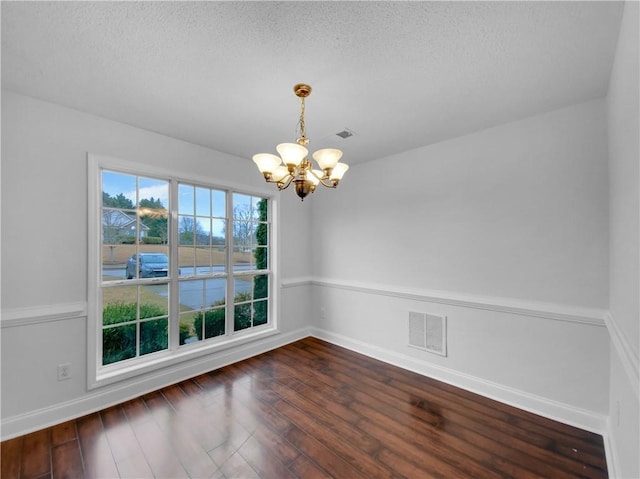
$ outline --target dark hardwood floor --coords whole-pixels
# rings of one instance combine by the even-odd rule
[[[111,408],[69,422],[1,443],[1,479],[20,478],[124,477],[207,478],[432,478],[607,478],[602,437],[540,417],[366,357],[311,337],[293,344],[180,383]]]

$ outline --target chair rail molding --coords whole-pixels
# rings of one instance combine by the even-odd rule
[[[87,302],[74,302],[72,303],[63,303],[39,306],[9,309],[3,310],[0,314],[0,328],[8,328],[34,324],[78,318],[87,316]]]
[[[454,306],[536,317],[547,319],[580,323],[600,327],[606,327],[605,318],[607,311],[603,309],[591,308],[524,300],[441,291],[413,289],[394,286],[365,283],[314,277],[310,280],[312,285],[329,288],[333,288],[357,292],[425,302],[445,304]]]

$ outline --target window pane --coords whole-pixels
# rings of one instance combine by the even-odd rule
[[[140,354],[142,355],[168,349],[168,318],[160,319],[142,322],[140,325]]]
[[[267,315],[268,307],[268,301],[258,301],[254,303],[254,311],[253,326],[256,326],[268,323],[268,313]]]
[[[222,218],[226,217],[226,193],[223,191],[215,190],[211,190],[212,194],[213,214],[214,217]]]
[[[196,245],[211,245],[211,221],[209,217],[205,218],[200,217],[196,217],[195,222],[196,242],[195,240]]]
[[[239,247],[244,246],[250,246],[254,242],[252,241],[253,235],[253,225],[251,222],[243,220],[233,220],[233,237],[234,245]]]
[[[190,185],[179,184],[178,189],[178,193],[179,197],[178,202],[178,210],[179,214],[192,215],[195,213],[195,204],[194,187]]]
[[[140,207],[147,207],[166,210],[169,205],[169,181],[150,178],[141,177],[139,178],[138,203]]]
[[[269,232],[267,223],[258,223],[256,228],[255,235],[255,245],[266,246],[268,245]]]
[[[167,277],[169,273],[169,266],[168,247],[157,245],[156,246],[144,245],[140,247],[141,252],[133,255],[128,258],[125,265],[125,275],[127,279],[144,278],[156,278]]]
[[[224,305],[226,301],[226,278],[216,278],[214,279],[208,279],[204,281],[205,285],[205,303],[206,307],[212,307]]]
[[[255,264],[253,251],[251,248],[239,247],[234,247],[233,252],[233,263],[234,261],[233,270],[236,271],[245,271],[255,269]]]
[[[179,244],[182,245],[195,245],[195,220],[193,216],[180,215],[178,224]]]
[[[186,276],[191,276],[195,274],[196,254],[195,248],[187,246],[179,246],[178,250],[179,264],[179,274],[181,277]]]
[[[235,305],[234,324],[234,331],[242,330],[251,327],[251,303],[247,304]]]
[[[137,314],[138,292],[138,286],[133,285],[131,286],[120,286],[107,288],[103,288],[103,292],[102,296],[103,302],[103,325],[108,325],[137,320]]]
[[[122,245],[104,244],[102,247],[102,281],[108,281],[121,280],[126,278],[125,267],[127,260],[135,250],[135,245]]]
[[[136,324],[128,324],[130,325],[119,326],[107,328],[103,330],[103,365],[110,364],[119,361],[132,358],[136,356]]]
[[[233,214],[234,218],[239,219],[243,219],[247,220],[251,218],[251,196],[246,195],[237,193],[233,193]]]
[[[234,303],[239,303],[249,301],[253,298],[253,282],[251,276],[243,276],[241,277],[236,277],[234,281],[234,290],[235,292]]]
[[[108,207],[122,208],[131,210],[135,209],[136,193],[136,176],[125,174],[107,171],[102,171],[102,196],[103,206]]]
[[[254,282],[254,288],[253,297],[257,299],[268,298],[269,282],[268,284],[269,276],[267,275],[256,275],[253,280]]]
[[[225,327],[226,319],[226,308],[220,308],[208,311],[204,314],[205,322],[205,338],[209,338],[219,336],[225,334],[226,326]]]
[[[190,344],[198,341],[202,339],[202,328],[200,327],[196,328],[196,321],[200,318],[199,324],[202,324],[202,312],[184,313],[180,315],[179,332],[179,344],[181,345]]]
[[[169,308],[168,305],[168,284],[157,284],[151,285],[140,286],[140,319],[154,318],[168,315]]]
[[[195,214],[198,216],[211,216],[211,205],[210,190],[207,188],[196,188],[196,203]]]
[[[194,275],[207,275],[212,273],[211,262],[211,251],[210,247],[206,246],[200,246],[196,248],[196,267]]]
[[[268,249],[265,247],[258,247],[254,250],[255,264],[255,269],[269,269],[268,254]]]
[[[181,281],[179,286],[179,299],[181,311],[198,310],[224,305],[226,296],[226,282],[225,278],[213,278],[215,279]]]
[[[139,231],[140,242],[144,244],[168,244],[168,210],[163,207],[160,199],[150,198],[152,199],[142,199],[139,211],[140,222],[139,225]]]

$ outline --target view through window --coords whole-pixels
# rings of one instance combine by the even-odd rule
[[[220,341],[249,329],[269,324],[270,246],[269,202],[266,198],[238,192],[180,181],[174,178],[156,178],[104,169],[100,171],[102,190],[101,213],[101,341],[103,366],[132,360],[154,353],[170,353],[206,340]]]

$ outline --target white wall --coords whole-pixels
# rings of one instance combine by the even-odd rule
[[[640,203],[639,184],[640,132],[639,109],[640,105],[639,50],[639,3],[626,1],[607,100],[610,170],[610,314],[608,319],[612,345],[610,378],[611,384],[610,394],[611,414],[610,434],[615,456],[616,477],[633,478],[640,477],[639,452],[640,448],[639,429],[639,391],[638,362],[640,347]]]
[[[603,319],[608,303],[608,205],[605,101],[598,100],[566,108],[362,165],[354,165],[337,191],[314,203],[313,239],[314,313],[319,334],[402,365],[563,420],[601,431],[608,408],[608,337]],[[449,355],[445,358],[408,347],[408,310],[430,312],[447,316]]]
[[[87,152],[105,155],[151,165],[229,184],[265,189],[263,180],[252,162],[174,139],[9,92],[3,92],[2,101],[2,314],[2,438],[37,427],[132,397],[140,393],[260,351],[307,334],[307,319],[304,313],[309,293],[308,285],[284,289],[281,296],[280,335],[255,344],[212,355],[156,375],[151,374],[112,386],[89,392],[86,386],[87,216]],[[308,258],[309,215],[291,193],[280,196],[280,235],[283,251],[297,251],[296,255],[281,255],[281,279],[309,275],[310,265]],[[57,382],[57,364],[72,362],[72,380]]]

